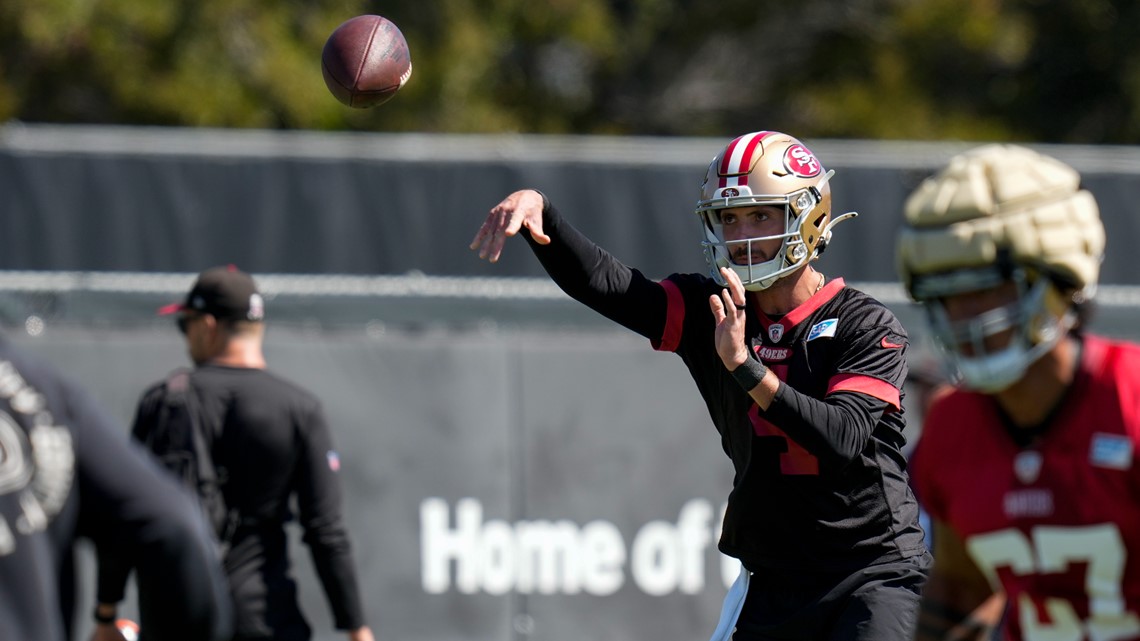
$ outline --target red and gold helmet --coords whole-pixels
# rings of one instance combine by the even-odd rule
[[[746,289],[756,291],[766,289],[779,279],[797,270],[818,257],[829,242],[832,228],[837,222],[858,215],[851,212],[832,220],[831,215],[831,192],[828,182],[834,171],[826,171],[812,152],[796,138],[779,132],[760,131],[743,135],[733,140],[714,158],[707,171],[696,210],[701,219],[704,238],[702,245],[712,278],[722,285],[726,284],[720,273],[720,267],[730,267],[736,271]],[[785,231],[779,235],[733,241],[733,244],[782,239],[781,249],[771,260],[761,263],[738,264],[730,258],[731,253],[722,233],[720,212],[725,209],[756,205],[775,205],[785,210]]]

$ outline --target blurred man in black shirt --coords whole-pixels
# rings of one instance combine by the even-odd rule
[[[80,390],[48,368],[20,355],[0,338],[0,639],[7,641],[61,641],[72,637],[72,617],[75,605],[75,576],[72,544],[77,536],[87,537],[102,549],[115,549],[133,555],[140,589],[157,597],[140,604],[140,616],[152,639],[195,641],[224,641],[231,633],[230,601],[214,544],[189,495],[166,475],[143,451],[125,439],[117,426]]]
[[[264,331],[264,303],[251,276],[232,267],[217,267],[201,273],[184,302],[164,307],[159,313],[176,314],[195,368],[189,378],[190,395],[212,446],[214,463],[226,478],[222,490],[227,508],[237,513],[237,529],[228,539],[224,565],[234,599],[236,640],[305,641],[312,633],[297,603],[296,586],[290,575],[285,522],[292,519],[289,498],[296,495],[300,524],[339,629],[347,631],[350,641],[372,641],[373,635],[365,620],[347,532],[343,521],[341,488],[337,473],[340,465],[320,403],[311,393],[267,371],[262,346]],[[109,616],[123,596],[127,573],[117,559],[101,558],[98,605]],[[132,435],[143,443],[157,422],[167,385],[162,381],[146,391],[139,405]],[[98,626],[95,641],[118,640],[112,626]]]

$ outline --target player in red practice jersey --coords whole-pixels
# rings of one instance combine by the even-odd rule
[[[912,477],[918,496],[934,521],[934,570],[924,592],[918,639],[983,639],[1001,614],[1005,639],[1032,641],[1140,641],[1140,466],[1134,454],[1140,441],[1140,347],[1081,332],[1082,309],[1095,289],[1105,236],[1093,195],[1080,189],[1078,172],[1059,161],[1018,146],[989,145],[961,154],[911,195],[898,245],[899,270],[910,294],[927,308],[934,336],[959,378],[959,388],[933,403],[914,455]],[[989,600],[989,612],[974,609]],[[993,609],[995,595],[1006,607]]]

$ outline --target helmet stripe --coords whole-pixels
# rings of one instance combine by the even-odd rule
[[[720,179],[720,187],[747,185],[748,175],[756,149],[760,142],[772,132],[760,131],[741,136],[732,141],[726,149],[719,169]]]
[[[750,134],[746,134],[733,139],[726,148],[723,154],[720,165],[718,168],[718,174],[722,177],[730,173],[730,164],[736,148],[741,141],[750,136]]]

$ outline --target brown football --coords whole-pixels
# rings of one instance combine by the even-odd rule
[[[329,91],[341,102],[349,107],[360,108],[374,107],[388,101],[406,83],[412,72],[412,65],[407,42],[398,27],[388,19],[377,15],[363,15],[349,19],[334,30],[325,43],[322,54],[322,73]]]

